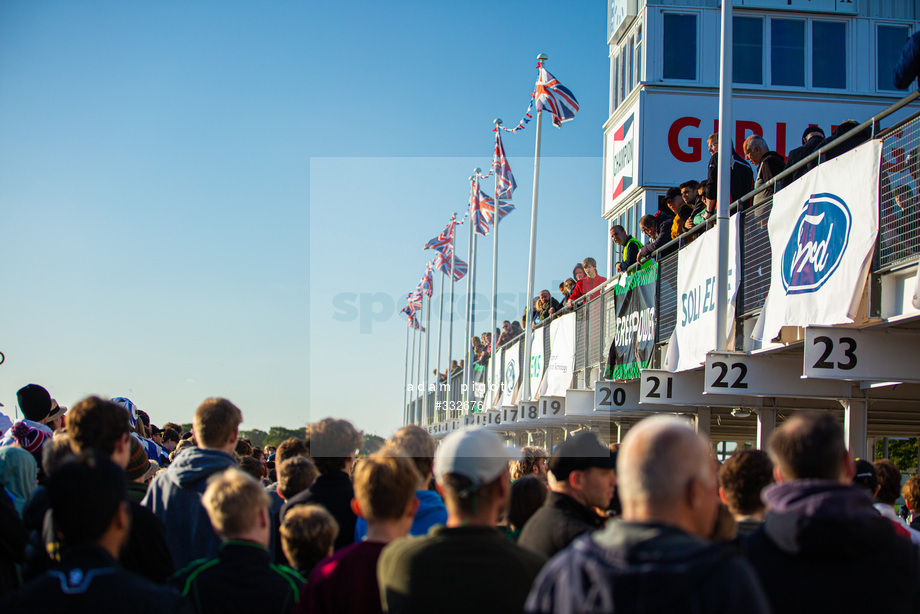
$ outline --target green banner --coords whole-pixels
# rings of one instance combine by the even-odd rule
[[[657,315],[655,310],[658,267],[657,263],[626,277],[624,285],[614,285],[616,307],[615,336],[608,353],[608,360],[605,379],[612,380],[624,380],[638,378],[642,369],[648,366],[654,348],[657,323]]]

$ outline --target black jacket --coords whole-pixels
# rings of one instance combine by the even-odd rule
[[[730,165],[730,201],[734,202],[752,190],[754,186],[754,179],[753,170],[747,162],[733,150]],[[706,197],[711,200],[717,200],[718,176],[718,153],[712,155],[708,167]]]
[[[767,183],[787,168],[784,158],[775,151],[768,151],[762,158],[758,167],[757,177],[755,183],[755,188]],[[758,205],[772,197],[776,189],[775,185],[757,194],[754,198],[754,204]]]
[[[910,37],[903,48],[901,57],[897,65],[894,70],[894,86],[900,89],[904,89],[908,88],[914,79],[920,77],[920,31]]]
[[[269,550],[253,542],[241,541],[222,542],[217,559],[203,559],[192,562],[173,577],[171,583],[187,597],[193,608],[199,614],[228,614],[232,612],[283,614],[289,613],[299,599],[304,580],[302,576],[286,566],[273,564]]]
[[[354,543],[355,526],[357,518],[351,508],[351,501],[354,497],[354,491],[348,475],[340,470],[329,475],[320,475],[309,489],[292,497],[280,508],[280,519],[282,523],[288,511],[297,505],[310,504],[318,504],[323,506],[335,519],[339,527],[339,532],[334,544],[334,549],[337,550]]]
[[[802,146],[792,150],[787,157],[786,168],[790,168],[797,163],[800,162],[816,151],[823,140],[821,136],[816,134],[807,140]],[[793,172],[791,176],[788,176],[777,182],[777,191],[782,189],[788,185],[793,181],[803,176],[809,170],[807,165]]]
[[[518,541],[519,545],[544,555],[549,558],[567,546],[576,538],[585,533],[594,531],[603,527],[606,519],[598,515],[594,510],[579,503],[570,496],[555,492],[549,492],[545,503],[525,524]]]
[[[549,562],[535,581],[525,606],[525,612],[562,614],[588,612],[705,614],[768,614],[766,600],[751,568],[731,546],[710,543],[673,527],[650,523],[637,523],[614,520],[604,530],[578,539],[572,546]]]
[[[864,128],[860,133],[850,136],[845,140],[829,148],[823,155],[823,163],[843,154],[855,148],[871,139],[871,128]],[[855,123],[844,122],[828,137],[824,139],[816,146],[815,151],[833,143],[856,127]],[[818,157],[807,164],[807,170],[812,170],[818,166]]]
[[[45,614],[75,614],[80,613],[105,614],[123,614],[127,612],[142,614],[186,614],[191,612],[189,605],[175,589],[157,585],[140,576],[120,568],[108,552],[98,546],[80,546],[68,550],[57,567],[42,574],[15,593],[8,595],[0,603],[0,612],[41,612]]]
[[[657,238],[648,242],[641,248],[638,257],[641,259],[645,259],[672,240],[671,235],[671,229],[674,217],[663,212],[664,211],[660,211],[656,214],[658,230]]]
[[[11,500],[3,490],[2,484],[0,484],[0,596],[19,587],[19,577],[16,566],[22,563],[28,535],[26,528]]]
[[[755,569],[774,612],[787,614],[822,612],[884,612],[888,614],[920,611],[920,551],[906,538],[896,535],[890,521],[880,516],[873,507],[870,494],[861,488],[822,480],[801,480],[775,485],[765,490],[762,497],[770,510],[761,529],[750,535],[742,544],[744,553]]]

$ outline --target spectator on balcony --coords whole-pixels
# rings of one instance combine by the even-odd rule
[[[587,276],[584,268],[582,264],[577,263],[573,269],[573,278],[575,279],[576,283]]]
[[[549,290],[543,289],[540,293],[535,311],[533,317],[533,322],[544,322],[549,320],[557,311],[561,310],[562,306],[557,300],[553,298]]]
[[[857,147],[871,138],[872,134],[871,127],[867,127],[855,134],[849,135],[859,124],[856,120],[850,120],[845,121],[836,128],[831,136],[824,139],[816,146],[816,151],[835,143],[820,157],[822,162],[826,162],[847,152]],[[819,159],[817,158],[808,163],[807,168],[809,171],[817,167]],[[847,135],[845,139],[843,137]]]
[[[597,274],[595,258],[588,257],[583,260],[582,265],[587,276],[576,283],[576,285],[568,300],[568,305],[570,306],[581,297],[590,294],[598,294],[591,291],[606,282],[606,278]],[[590,300],[590,296],[585,300]]]
[[[783,171],[786,167],[783,157],[775,151],[771,151],[765,139],[758,135],[752,135],[746,139],[743,146],[746,158],[753,164],[759,166],[754,187],[755,189],[767,183]],[[752,204],[756,207],[771,200],[776,187],[770,187],[755,195]]]
[[[803,160],[816,151],[818,147],[825,137],[824,131],[819,126],[809,125],[804,131],[802,137],[802,146],[792,150],[787,157],[786,168],[790,168]],[[777,182],[776,191],[781,190],[795,180],[803,176],[809,170],[807,165],[796,170],[789,176],[785,177]]]
[[[452,360],[451,362],[450,373],[451,376],[462,371],[462,367],[458,362],[457,360]]]
[[[679,187],[671,187],[666,194],[666,204],[674,215],[669,234],[671,239],[676,239],[686,230],[685,225],[687,221],[691,221],[692,217],[692,208],[686,203],[681,190]]]
[[[522,327],[520,323],[517,321],[513,321],[512,324],[512,333],[515,337],[520,335],[524,332]]]
[[[627,233],[622,225],[615,225],[611,227],[610,236],[615,243],[623,248],[620,261],[616,263],[615,268],[616,272],[624,272],[631,266],[637,262],[639,252],[643,246],[638,240]]]
[[[567,302],[577,282],[572,278],[567,278],[564,283],[564,288],[562,304],[565,305]]]
[[[730,202],[737,200],[752,190],[754,185],[754,179],[753,170],[743,158],[737,154],[732,143],[730,166],[729,190]],[[706,198],[708,199],[707,210],[703,215],[706,220],[715,216],[717,203],[718,181],[718,145],[719,133],[714,133],[708,137],[708,147],[711,154],[708,169]]]
[[[649,240],[645,244],[640,251],[638,258],[640,262],[647,259],[660,248],[670,241],[670,229],[672,222],[672,218],[663,214],[660,210],[657,214],[653,215],[646,214],[640,220],[640,228]]]
[[[897,89],[907,89],[915,78],[918,80],[918,85],[920,85],[920,31],[910,37],[902,49],[901,57],[894,70],[894,84]]]
[[[708,188],[708,180],[705,179],[699,183],[696,190],[697,195],[697,199],[695,202],[693,214],[693,226],[704,223],[706,219],[703,214],[708,210],[708,200],[706,197],[706,192]]]
[[[497,343],[498,347],[502,347],[514,338],[511,322],[506,320],[502,324],[502,332],[498,339]]]
[[[688,180],[680,185],[681,193],[684,201],[691,209],[691,214],[689,219],[684,222],[684,229],[689,230],[695,225],[693,220],[697,214],[705,210],[705,203],[702,202],[698,192],[699,182],[692,180]]]

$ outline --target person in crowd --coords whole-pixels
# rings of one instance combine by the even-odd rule
[[[643,244],[626,232],[625,228],[621,225],[613,225],[610,230],[610,236],[614,243],[622,248],[621,257],[620,261],[615,264],[615,270],[619,273],[626,272],[628,268],[637,262],[639,252]]]
[[[672,217],[665,215],[659,211],[656,215],[647,214],[640,218],[640,228],[649,240],[644,245],[641,249],[638,255],[638,261],[641,262],[648,259],[658,250],[671,241],[670,234],[672,222]]]
[[[448,516],[447,526],[434,528],[428,535],[394,541],[383,550],[377,567],[383,611],[395,613],[418,613],[521,612],[530,586],[545,561],[544,557],[519,547],[503,536],[495,527],[509,503],[510,487],[507,464],[518,457],[516,451],[505,447],[497,435],[481,427],[456,430],[444,438],[437,450],[434,463],[434,474],[447,506]],[[450,582],[443,582],[445,570],[451,570]]]
[[[301,455],[294,455],[280,462],[277,470],[278,480],[273,489],[265,488],[271,499],[270,511],[271,533],[269,548],[273,555],[275,562],[285,562],[285,556],[280,544],[281,510],[285,502],[297,495],[306,491],[313,485],[318,475],[318,471],[314,463],[308,457]],[[287,455],[291,453],[291,448],[285,448],[281,450]],[[302,444],[302,440],[293,439]]]
[[[12,498],[6,494],[0,481],[0,597],[20,587],[21,583],[20,567],[24,561],[24,556],[28,541],[29,533],[20,514],[16,509]]]
[[[520,322],[516,321],[512,321],[512,335],[518,336],[524,333],[523,328]]]
[[[758,167],[754,188],[755,189],[767,183],[786,169],[785,158],[776,152],[769,149],[767,141],[761,135],[753,135],[744,140],[743,147],[746,159]],[[753,206],[755,207],[772,200],[773,194],[777,189],[774,185],[755,195],[753,199]]]
[[[901,492],[901,473],[897,466],[889,459],[879,459],[872,463],[877,475],[878,485],[874,498],[874,507],[884,517],[900,525],[909,532],[909,536],[914,544],[920,544],[920,532],[910,528],[908,523],[895,512],[894,505]]]
[[[875,466],[867,460],[861,459],[855,460],[855,474],[853,480],[853,484],[865,489],[874,499],[878,493],[880,488],[878,477]],[[900,518],[888,518],[897,535],[911,540],[911,534],[902,522]]]
[[[251,456],[241,456],[238,461],[238,467],[243,471],[252,477],[258,482],[264,486],[268,484],[263,483],[263,480],[266,476],[265,466],[259,461]]]
[[[201,497],[206,490],[209,478],[238,463],[234,454],[238,438],[238,428],[243,419],[241,410],[225,398],[209,398],[200,404],[194,413],[193,426],[197,446],[184,451],[174,459],[167,470],[154,478],[142,503],[158,517],[165,527],[170,550],[176,567],[183,567],[198,558],[214,558],[220,545],[220,539],[212,528],[206,510],[201,504]]]
[[[777,484],[763,491],[763,499],[769,510],[762,528],[750,535],[742,542],[744,553],[756,570],[773,612],[858,611],[915,612],[920,606],[920,551],[907,540],[897,536],[891,524],[872,507],[872,497],[864,490],[852,485],[855,467],[846,446],[842,428],[831,413],[798,412],[776,429],[768,446]],[[845,582],[842,578],[861,577],[861,582]]]
[[[906,506],[910,511],[909,525],[911,529],[920,530],[920,516],[914,512],[920,508],[920,477],[914,476],[907,480],[902,489],[902,495],[905,501]]]
[[[333,545],[338,533],[338,525],[330,513],[320,505],[302,505],[291,510],[286,516],[281,526],[281,545],[285,556],[291,567],[306,579],[319,561],[333,555]]]
[[[378,560],[383,549],[387,544],[408,534],[419,506],[415,493],[420,479],[413,462],[406,457],[389,455],[384,451],[362,461],[356,468],[354,480],[355,498],[352,504],[354,511],[366,522],[366,534],[362,541],[358,541],[318,563],[310,575],[306,592],[298,610],[309,613],[325,613],[382,612],[377,574]]]
[[[700,215],[705,211],[706,207],[702,194],[706,193],[704,188],[700,191],[700,183],[694,180],[688,180],[680,185],[682,195],[686,204],[691,207],[691,214],[690,219],[685,222],[684,227],[687,231],[697,224],[696,220],[698,215]]]
[[[836,128],[830,136],[822,140],[816,147],[816,151],[824,148],[829,147],[820,157],[822,164],[847,152],[870,140],[872,136],[872,130],[871,126],[864,128],[858,132],[852,132],[859,126],[859,122],[851,119],[843,122]],[[817,157],[807,164],[807,171],[812,170],[818,166],[819,161]]]
[[[718,472],[720,497],[735,520],[737,535],[744,536],[753,532],[762,525],[766,512],[760,493],[773,483],[773,465],[767,453],[760,450],[741,450],[724,462]]]
[[[128,539],[131,523],[131,514],[124,471],[101,451],[87,448],[77,459],[62,464],[50,474],[47,484],[48,496],[57,534],[65,545],[60,562],[56,568],[41,574],[17,592],[6,595],[0,603],[0,612],[91,612],[98,614],[133,612],[155,614],[166,612],[177,614],[190,612],[189,606],[175,590],[154,584],[147,579],[119,566],[117,559]]]
[[[249,441],[244,439],[238,439],[235,450],[235,455],[238,457],[246,457],[251,456],[252,447]]]
[[[450,370],[451,368],[451,376],[452,376],[462,371],[462,367],[460,365],[457,360],[452,360]]]
[[[431,435],[423,428],[414,425],[410,425],[399,429],[381,450],[378,454],[407,457],[413,461],[418,477],[415,494],[419,502],[419,506],[409,532],[413,536],[426,535],[433,526],[446,524],[448,516],[443,499],[437,492],[428,488],[432,478],[436,443]],[[367,521],[360,517],[356,520],[355,541],[361,541],[367,534]]]
[[[545,289],[540,291],[539,298],[539,309],[535,310],[532,318],[534,322],[547,322],[556,312],[560,311],[562,306],[556,299],[552,297],[549,290]]]
[[[349,421],[326,418],[310,426],[310,448],[312,458],[320,474],[309,489],[289,499],[281,508],[280,515],[282,522],[286,514],[295,506],[312,503],[322,505],[333,515],[339,527],[339,532],[334,546],[337,551],[354,542],[356,516],[351,508],[351,501],[355,496],[348,472],[354,460],[354,454],[362,443],[362,436]]]
[[[189,599],[197,614],[224,614],[228,612],[272,612],[282,614],[290,612],[298,601],[304,580],[296,571],[283,565],[273,564],[268,549],[270,526],[268,514],[269,498],[263,487],[252,477],[234,466],[217,474],[210,480],[201,500],[213,527],[222,540],[217,557],[193,561],[175,574],[170,583]]]
[[[511,464],[511,472],[510,476],[513,481],[527,477],[534,477],[541,481],[545,486],[548,482],[547,469],[547,460],[548,456],[546,452],[543,448],[535,446],[526,446],[521,449],[522,458],[518,461]]]
[[[507,538],[514,542],[518,541],[524,526],[527,522],[544,504],[548,494],[546,483],[531,475],[527,475],[513,481],[511,485],[511,493],[510,502],[507,514],[507,524],[504,531]]]
[[[513,335],[511,321],[505,320],[502,324],[502,333],[498,338],[497,343],[498,347],[502,347],[513,339]]]
[[[8,496],[17,512],[21,518],[26,505],[37,485],[38,465],[32,453],[21,447],[15,445],[0,447],[0,485],[5,490],[0,490],[0,496]],[[21,421],[23,428],[30,428]]]
[[[564,288],[562,304],[564,305],[567,304],[572,292],[574,291],[575,286],[577,282],[572,278],[567,278],[564,283]]]
[[[816,151],[821,142],[825,139],[825,132],[819,127],[814,125],[810,125],[804,129],[802,136],[802,146],[796,148],[789,152],[786,164],[786,168],[790,168],[803,160]],[[808,170],[807,165],[792,172],[792,174],[779,180],[776,185],[776,190],[779,191],[797,179],[803,176]]]
[[[524,527],[518,544],[549,558],[569,545],[576,537],[603,528],[606,518],[602,511],[607,509],[613,496],[617,481],[615,471],[616,455],[602,444],[595,433],[585,432],[568,439],[557,447],[549,461],[551,491],[544,504],[530,519]]]
[[[730,202],[734,202],[751,191],[754,186],[754,177],[752,168],[735,150],[733,142],[730,161],[729,193]],[[713,133],[708,137],[707,144],[711,156],[708,167],[706,195],[707,199],[707,210],[702,214],[705,219],[714,218],[716,214],[718,186],[718,147],[719,133]]]
[[[582,263],[576,263],[573,269],[572,277],[575,279],[576,283],[587,276],[585,269]]]
[[[596,261],[593,257],[588,257],[583,260],[582,265],[587,276],[576,283],[575,289],[573,291],[568,300],[568,306],[572,307],[574,302],[583,296],[588,296],[588,301],[591,297],[592,291],[608,280],[604,277],[597,274]]]
[[[692,207],[684,201],[684,197],[679,187],[673,187],[668,190],[665,197],[668,207],[674,216],[672,222],[669,235],[671,239],[675,239],[681,235],[686,230],[685,226],[686,222],[692,220]]]
[[[893,80],[895,88],[903,90],[908,88],[914,79],[918,79],[918,85],[920,85],[920,32],[915,32],[908,40],[903,47],[901,52],[901,56],[893,72]]]
[[[17,402],[23,415],[22,422],[32,428],[40,430],[44,437],[51,438],[54,432],[47,422],[54,422],[52,416],[53,408],[51,396],[45,388],[36,384],[29,384],[17,390]],[[10,424],[0,440],[0,447],[14,444],[12,429],[13,424]],[[59,414],[58,419],[62,419]]]
[[[535,582],[524,609],[529,613],[622,612],[769,612],[762,591],[750,566],[729,546],[706,541],[715,526],[718,505],[716,473],[708,443],[683,422],[671,417],[645,418],[629,430],[618,453],[617,473],[623,510],[623,521],[610,522],[605,529],[581,538],[547,564]]]
[[[151,464],[143,447],[137,440],[132,437],[129,439],[130,453],[128,462],[125,468],[126,475],[128,482],[127,486],[129,499],[132,503],[140,504],[147,490],[147,482],[152,476],[155,470]],[[158,467],[154,461],[154,466]]]
[[[180,440],[179,433],[173,429],[168,427],[163,429],[161,438],[162,440],[162,446],[167,453],[168,454],[174,451]]]
[[[138,442],[142,444],[149,459],[159,460],[163,457],[169,458],[163,449],[158,446],[146,436],[146,425],[143,418],[147,414],[140,411],[134,403],[129,399],[125,397],[116,397],[110,400],[124,409],[129,416],[130,426],[132,430],[131,434]],[[149,424],[149,416],[147,420]]]
[[[12,445],[26,451],[32,455],[36,463],[37,474],[36,478],[41,483],[45,476],[42,464],[42,456],[43,448],[46,442],[52,439],[40,426],[32,426],[26,421],[22,420],[16,422],[10,430],[10,434],[12,438]]]

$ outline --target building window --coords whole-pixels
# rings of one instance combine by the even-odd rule
[[[733,17],[733,82],[741,84],[763,84],[763,22],[762,18],[742,17]]]
[[[663,34],[664,47],[663,60],[663,79],[697,80],[697,15],[693,14],[664,13]]]
[[[637,27],[636,39],[635,62],[635,84],[638,85],[638,83],[642,81],[642,24],[640,23]]]
[[[893,72],[901,55],[901,51],[909,36],[909,31],[907,27],[884,26],[880,25],[877,29],[877,62],[876,67],[877,89],[885,91],[905,91],[896,89],[893,82]]]
[[[631,36],[628,40],[625,52],[626,58],[627,77],[626,78],[626,91],[631,92],[635,83],[633,75],[634,61],[634,40]]]
[[[805,21],[778,19],[772,19],[771,24],[771,63],[772,85],[805,87]]]
[[[846,89],[846,24],[842,22],[815,21],[812,24],[812,83],[814,87],[823,88]]]
[[[626,68],[625,64],[626,56],[625,49],[621,51],[619,58],[619,66],[620,78],[618,82],[619,90],[619,98],[621,103],[625,100],[627,91],[626,88]]]
[[[620,105],[619,92],[619,88],[618,84],[620,76],[619,65],[619,57],[615,54],[612,58],[612,72],[613,72],[611,85],[612,89],[612,96],[613,108],[615,109]]]

